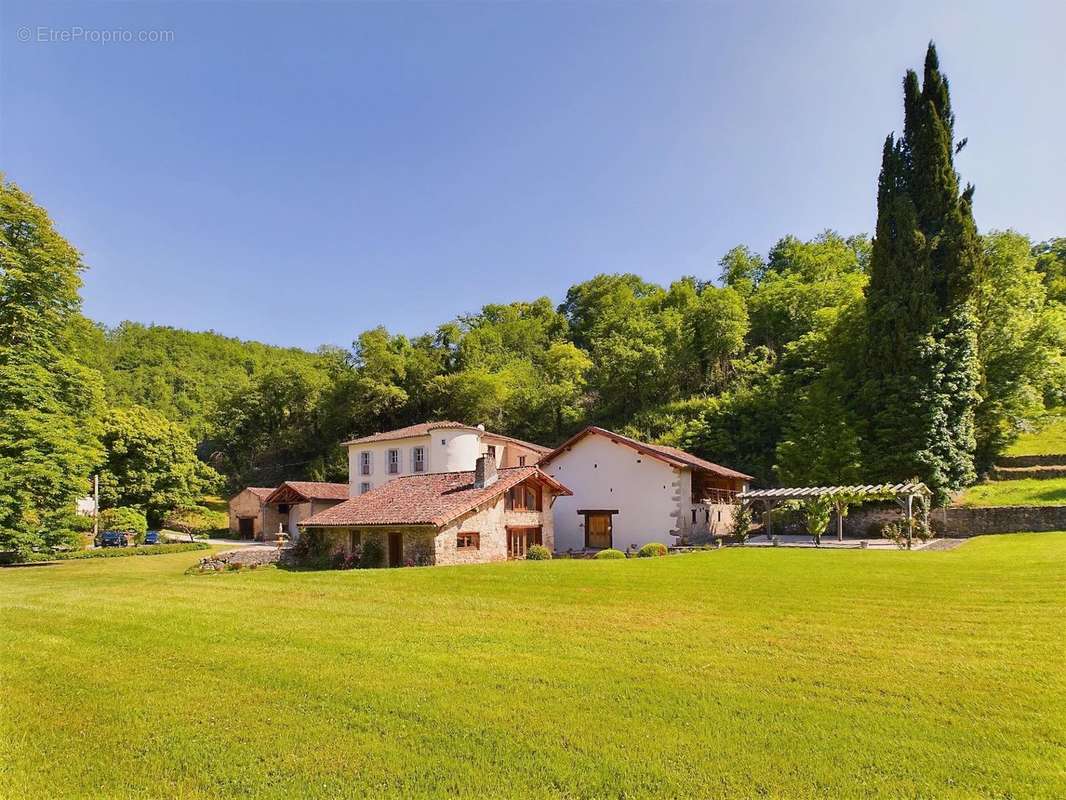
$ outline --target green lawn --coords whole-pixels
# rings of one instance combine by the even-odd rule
[[[1066,478],[1055,478],[1051,479],[1024,479],[987,482],[968,488],[956,502],[957,505],[970,506],[1003,506],[1016,505],[1039,506],[1066,505]]]
[[[204,576],[183,574],[199,553],[0,570],[0,795],[7,797],[651,797],[1066,797],[1066,533],[979,538],[946,553],[729,549],[656,560],[564,561],[364,572],[296,573],[272,569]]]
[[[1036,431],[1022,434],[1019,439],[1005,451],[1007,455],[1043,455],[1066,454],[1066,409],[1058,409],[1043,418]]]

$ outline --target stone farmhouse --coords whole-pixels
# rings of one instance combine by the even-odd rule
[[[560,499],[555,508],[555,546],[558,551],[610,548],[624,549],[656,541],[669,545],[704,542],[729,528],[736,494],[746,489],[753,477],[671,447],[649,444],[591,425],[540,459],[540,468],[572,489],[572,495]]]
[[[535,544],[554,549],[552,505],[557,497],[569,494],[569,490],[535,466],[514,466],[496,470],[497,455],[487,453],[476,458],[474,471],[450,471],[401,475],[302,521],[303,531],[320,530],[329,540],[333,552],[351,553],[374,539],[380,546],[388,566],[478,563],[525,557],[528,548]]]
[[[524,557],[529,547],[537,543],[558,552],[637,547],[655,541],[668,545],[699,543],[728,530],[737,494],[747,489],[752,477],[675,448],[646,443],[591,425],[554,450],[458,422],[439,420],[348,440],[349,484],[287,482],[273,490],[247,489],[231,501],[231,529],[235,515],[242,532],[250,527],[255,538],[273,538],[280,529],[295,540],[303,530],[322,530],[335,551],[351,552],[376,539],[391,565],[472,563]]]

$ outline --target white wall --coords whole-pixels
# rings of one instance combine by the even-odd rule
[[[360,495],[360,485],[365,482],[373,489],[396,477],[415,474],[414,469],[413,449],[421,445],[425,452],[425,473],[433,473],[474,470],[476,461],[483,451],[478,431],[443,428],[431,431],[427,436],[348,445],[349,475],[349,496]],[[399,472],[395,474],[388,473],[388,452],[393,449],[399,450],[400,457]],[[371,454],[371,475],[362,475],[360,469],[360,455],[363,451]]]
[[[449,472],[474,470],[477,458],[481,455],[480,433],[471,430],[442,428],[430,431],[429,454],[430,461],[427,472]]]
[[[616,509],[620,512],[613,517],[613,546],[620,550],[654,541],[673,546],[678,540],[669,533],[678,529],[682,498],[688,505],[690,497],[682,492],[682,482],[690,493],[689,471],[677,469],[598,434],[589,434],[544,466],[544,470],[572,490],[574,496],[557,498],[553,507],[556,551],[581,550],[585,543],[584,518],[576,513],[578,509]]]

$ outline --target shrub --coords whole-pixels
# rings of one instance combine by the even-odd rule
[[[526,560],[551,560],[552,554],[547,548],[541,545],[533,545],[528,548],[526,555]]]
[[[93,531],[93,519],[91,516],[77,515],[72,515],[69,522],[69,526],[71,530],[77,533],[88,533]]]
[[[380,541],[372,538],[364,542],[362,546],[362,554],[359,563],[359,568],[378,568],[383,566],[385,553]]]
[[[752,521],[752,513],[750,508],[744,505],[739,504],[734,506],[731,523],[731,533],[740,544],[744,544],[749,538]]]
[[[323,530],[311,529],[302,533],[292,547],[292,556],[297,563],[303,566],[325,568],[335,565],[330,553],[330,543]]]
[[[899,549],[908,549],[908,527],[905,519],[895,522],[885,524],[881,530],[882,537],[892,540]],[[912,540],[925,541],[933,537],[933,533],[922,517],[915,517],[912,532]]]
[[[185,543],[143,546],[132,548],[107,548],[49,553],[44,552],[30,554],[26,560],[33,562],[37,561],[68,560],[95,558],[113,558],[135,556],[146,556],[209,549],[210,545],[203,543]]]
[[[598,560],[606,560],[625,559],[626,555],[621,551],[611,548],[607,549],[601,550],[593,557]]]
[[[640,548],[636,555],[639,558],[662,557],[668,555],[668,548],[664,544],[657,542],[649,542]]]
[[[224,512],[213,510],[201,505],[192,505],[173,509],[164,516],[163,527],[196,537],[204,537],[216,532],[224,532],[228,530],[228,515]]]
[[[358,567],[360,561],[361,549],[362,548],[358,547],[350,553],[340,550],[333,554],[333,568],[340,570],[350,570]]]
[[[116,531],[133,534],[138,542],[142,542],[147,529],[147,519],[143,512],[131,507],[117,507],[101,511],[99,517],[99,531]]]

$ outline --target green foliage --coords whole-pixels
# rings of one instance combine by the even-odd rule
[[[380,541],[376,538],[370,538],[363,542],[361,557],[360,555],[359,567],[365,569],[370,569],[383,567],[385,563],[385,551]]]
[[[1044,409],[1045,399],[1053,399],[1066,383],[1066,317],[1061,306],[1048,300],[1048,288],[1043,281],[1029,238],[1012,231],[991,233],[983,238],[984,259],[977,284],[975,308],[978,321],[977,341],[981,367],[980,400],[976,410],[977,466],[982,472],[991,467],[995,459],[1028,425],[1029,420],[1039,417]]]
[[[212,332],[194,332],[161,326],[124,322],[112,329],[100,328],[83,338],[86,357],[104,376],[107,403],[117,407],[144,406],[183,426],[197,442],[209,434],[211,416],[221,400],[249,386],[255,377],[266,371],[282,374],[294,369],[326,370],[329,350],[314,354],[293,348],[283,348],[225,337]]]
[[[117,558],[133,556],[163,555],[167,554],[209,549],[210,545],[205,543],[184,543],[150,545],[144,545],[133,547],[116,547],[37,553],[31,553],[24,560],[32,562],[58,560],[75,560],[105,558]]]
[[[960,193],[954,165],[953,117],[946,79],[941,75],[935,48],[929,44],[922,83],[911,70],[904,81],[904,132],[898,141],[891,134],[885,142],[878,195],[878,224],[871,257],[871,277],[867,292],[867,374],[864,389],[866,433],[865,471],[879,480],[900,480],[917,473],[944,503],[949,493],[973,481],[975,448],[974,414],[977,403],[978,362],[977,321],[973,312],[975,287],[981,267],[982,255],[972,213],[972,186]]]
[[[105,459],[99,471],[101,504],[107,506],[122,505],[136,507],[144,512],[152,524],[158,524],[170,509],[193,505],[205,492],[216,488],[220,479],[216,472],[197,458],[193,441],[183,429],[158,413],[141,406],[123,409],[111,409],[104,418],[102,441],[106,452]]]
[[[56,232],[47,214],[21,189],[0,177],[0,410],[0,549],[26,550],[74,543],[77,539],[67,525],[76,498],[87,493],[91,468],[99,460],[98,425],[96,421],[102,399],[99,375],[79,361],[76,348],[82,264],[78,252]]]
[[[532,545],[527,549],[526,560],[543,561],[552,559],[552,552],[542,545]]]
[[[830,515],[833,508],[833,500],[827,496],[820,496],[805,501],[802,506],[807,530],[813,537],[816,544],[820,544],[820,539],[827,529],[830,519]]]
[[[593,558],[597,560],[612,560],[625,559],[626,557],[625,553],[613,548],[607,548],[597,552]]]
[[[1066,305],[1066,237],[1059,237],[1035,245],[1032,250],[1033,254],[1036,258],[1035,268],[1041,276],[1046,288],[1048,301],[1062,305]]]
[[[649,542],[641,547],[636,554],[638,558],[662,557],[668,555],[668,548],[664,544],[657,542]]]
[[[208,536],[212,534],[228,531],[229,520],[227,512],[213,509],[203,505],[191,505],[176,508],[169,511],[163,518],[162,525],[167,529],[193,536]]]
[[[137,508],[127,507],[117,507],[102,510],[99,514],[98,523],[100,531],[117,531],[135,534],[142,538],[148,529],[148,523],[145,514]]]
[[[733,509],[730,527],[730,533],[740,544],[744,544],[750,538],[750,531],[753,520],[753,514],[750,506],[739,504],[735,504]]]

